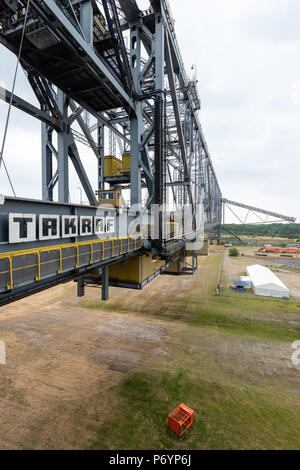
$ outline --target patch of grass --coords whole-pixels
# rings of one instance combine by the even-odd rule
[[[180,450],[199,449],[296,449],[300,447],[300,429],[299,425],[300,411],[299,402],[292,403],[283,396],[269,392],[263,392],[259,389],[238,384],[224,384],[209,382],[196,375],[189,375],[179,368],[176,373],[156,372],[139,372],[129,375],[122,384],[111,390],[118,397],[118,410],[113,413],[112,417],[99,427],[94,427],[97,437],[91,445],[91,449],[176,449]],[[182,401],[195,410],[195,422],[180,440],[167,426],[167,417]]]
[[[109,406],[110,418],[100,420],[94,406],[90,430],[94,437],[89,447],[93,449],[156,449],[160,450],[223,449],[300,449],[300,405],[297,374],[293,371],[281,374],[283,364],[273,358],[283,346],[279,341],[292,341],[300,338],[300,303],[255,297],[250,295],[238,295],[226,289],[223,296],[215,295],[216,282],[220,261],[220,255],[213,255],[204,261],[197,276],[182,284],[184,289],[178,293],[173,289],[146,289],[141,296],[131,292],[120,298],[116,297],[106,303],[94,302],[81,302],[79,306],[92,309],[146,316],[155,323],[157,319],[171,322],[166,325],[171,334],[165,349],[171,354],[165,358],[152,358],[136,372],[130,373],[117,386],[110,388],[110,400],[105,409]],[[167,426],[168,414],[176,408],[182,401],[195,410],[196,418],[194,424],[180,440]],[[256,342],[254,338],[258,338],[257,343],[269,345],[271,349],[256,348]],[[95,398],[96,403],[103,403],[102,390]],[[240,337],[252,337],[249,345]],[[279,342],[270,346],[270,340]],[[241,351],[241,360],[239,360],[239,347]],[[244,355],[242,350],[248,346]],[[254,358],[248,358],[254,352]]]
[[[300,338],[300,307],[298,303],[292,301],[288,302],[278,299],[268,299],[234,293],[228,290],[223,296],[217,296],[215,292],[217,275],[220,261],[220,255],[207,257],[205,278],[199,277],[202,282],[196,283],[191,281],[193,288],[188,292],[182,295],[171,295],[167,293],[159,296],[149,294],[150,290],[139,298],[139,302],[133,303],[130,297],[120,300],[116,298],[106,303],[94,302],[80,304],[83,308],[109,311],[129,314],[133,313],[154,316],[162,320],[181,321],[193,326],[211,328],[222,330],[232,333],[276,340],[289,341]],[[289,323],[289,319],[296,323],[299,314],[299,326]]]
[[[211,298],[200,303],[198,298],[191,297],[187,306],[181,305],[182,309],[186,314],[186,318],[191,325],[211,327],[222,329],[233,333],[245,335],[262,337],[276,340],[291,341],[300,337],[300,326],[292,325],[287,322],[283,319],[278,321],[278,317],[284,313],[291,315],[291,310],[286,309],[286,304],[280,301],[269,301],[253,298],[240,298],[211,296]],[[293,314],[300,314],[300,308],[294,303],[293,310]]]

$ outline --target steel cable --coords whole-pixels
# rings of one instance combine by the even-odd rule
[[[16,195],[10,176],[3,157],[9,123],[11,112],[12,104],[14,96],[14,93],[16,82],[18,71],[21,55],[24,39],[28,15],[30,0],[27,0],[26,12],[25,13],[24,22],[21,39],[19,49],[16,66],[14,76],[12,89],[6,121],[5,126],[1,149],[0,156],[0,170],[2,162],[4,167],[11,187],[15,198]]]

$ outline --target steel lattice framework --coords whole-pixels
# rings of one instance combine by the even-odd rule
[[[200,204],[204,204],[206,211],[206,222],[212,227],[220,224],[222,215],[222,196],[198,116],[200,102],[196,83],[188,78],[177,41],[171,11],[166,0],[152,0],[148,11],[140,11],[135,0],[31,0],[21,57],[22,66],[40,104],[39,110],[15,95],[12,104],[42,121],[42,138],[43,142],[42,161],[43,173],[42,177],[43,199],[52,202],[54,186],[58,185],[58,202],[69,202],[69,161],[72,161],[90,203],[96,204],[95,194],[82,163],[76,144],[77,140],[91,147],[98,162],[98,189],[103,189],[106,183],[130,188],[130,205],[143,204],[142,189],[147,188],[146,209],[152,204],[162,204],[167,201],[170,207],[181,207],[185,204],[191,204],[194,209]],[[5,1],[0,12],[0,42],[17,55],[24,22],[26,0],[15,2]],[[124,150],[131,152],[131,173],[129,178],[119,177],[113,180],[104,176],[104,126],[110,130],[110,149],[114,151],[117,138]],[[89,128],[82,116],[84,110],[97,118],[97,125]],[[81,132],[71,129],[74,121],[78,122]],[[4,91],[5,100],[10,101],[10,91]],[[54,132],[57,132],[57,147],[54,146]],[[57,170],[53,170],[53,159],[57,160]],[[17,8],[12,10],[12,2]]]
[[[39,102],[39,109],[8,90],[0,88],[0,98],[42,122],[42,201],[0,196],[0,305],[72,278],[78,281],[78,296],[84,295],[84,286],[91,281],[102,286],[102,300],[108,299],[108,285],[117,281],[118,286],[141,288],[161,273],[195,272],[198,255],[207,254],[203,231],[205,225],[210,238],[221,236],[222,208],[228,203],[293,222],[294,219],[223,199],[199,119],[200,101],[196,78],[190,79],[185,69],[174,27],[174,20],[167,0],[151,0],[148,10],[141,12],[135,0],[2,0],[0,4],[0,43],[16,55]],[[71,161],[89,201],[89,206],[69,204],[70,179],[69,171]],[[91,147],[97,174],[97,188],[92,186],[76,142]],[[129,161],[129,169],[110,173],[105,170],[106,158],[115,159],[117,148]],[[102,205],[99,196],[111,196],[123,204],[115,204],[114,211]],[[129,203],[123,201],[122,190],[129,192]],[[136,275],[128,280],[129,266]],[[188,224],[185,219],[186,206],[190,214]],[[108,139],[110,156],[104,154]],[[188,265],[186,257],[192,257],[192,265]],[[159,207],[158,216],[152,210]],[[96,122],[91,126],[90,117]]]
[[[296,218],[288,216],[278,213],[266,210],[252,206],[246,205],[245,204],[233,201],[224,198],[223,197],[222,202],[224,206],[232,206],[237,207],[248,210],[250,212],[257,214],[257,213],[272,217],[280,220],[285,222],[294,223],[296,222]],[[266,223],[270,223],[271,221],[262,221],[260,222]],[[225,223],[224,220],[224,214],[223,217],[223,223]]]

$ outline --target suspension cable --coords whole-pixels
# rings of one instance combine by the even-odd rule
[[[8,128],[11,112],[12,104],[14,97],[14,93],[16,82],[18,71],[21,55],[24,39],[28,15],[30,0],[27,0],[26,12],[25,13],[24,22],[19,50],[17,60],[14,76],[12,89],[9,106],[6,120],[4,132],[1,149],[0,156],[0,170],[2,162],[6,172],[11,188],[15,197],[17,197],[10,177],[5,163],[3,159],[3,156],[6,140]]]
[[[2,157],[3,166],[5,170],[7,177],[13,193],[14,197],[16,197],[16,194],[10,177],[7,167],[3,158]]]

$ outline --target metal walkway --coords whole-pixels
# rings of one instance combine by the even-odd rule
[[[0,305],[24,296],[25,290],[27,295],[71,279],[77,277],[94,269],[103,267],[134,255],[142,246],[142,241],[140,237],[124,237],[126,238],[100,239],[62,245],[58,245],[33,249],[4,253],[0,254]]]

